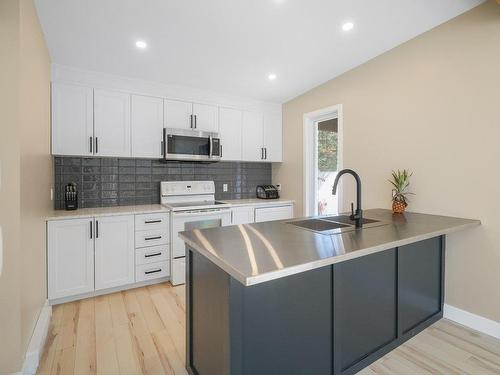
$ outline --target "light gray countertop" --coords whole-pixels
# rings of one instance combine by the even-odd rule
[[[169,209],[159,204],[153,204],[149,205],[138,205],[122,206],[110,207],[88,208],[83,208],[71,211],[61,210],[52,210],[46,218],[47,221],[54,220],[74,219],[101,216],[110,216],[134,214],[147,214],[154,213],[169,212]]]
[[[228,203],[233,207],[250,206],[268,206],[277,205],[275,206],[294,204],[295,201],[293,200],[278,198],[280,199],[263,199],[253,198],[251,199],[243,199],[225,200],[221,200],[221,202]]]
[[[380,220],[387,223],[386,225],[356,230],[340,234],[326,235],[306,230],[287,224],[290,220],[238,225],[182,232],[179,235],[191,248],[204,256],[246,286],[252,285],[359,257],[396,247],[480,225],[480,220],[466,219],[415,213],[407,213],[403,215],[393,215],[392,211],[383,209],[364,210],[364,218]]]
[[[159,204],[152,204],[150,205],[141,205],[119,206],[111,207],[83,208],[71,211],[61,210],[52,210],[46,217],[46,221],[55,220],[60,220],[104,216],[109,216],[133,214],[146,214],[164,212],[169,212],[169,209]],[[229,203],[232,207],[247,206],[277,206],[287,204],[294,204],[293,200],[276,199],[264,200],[265,199],[245,199],[223,200],[220,202]]]

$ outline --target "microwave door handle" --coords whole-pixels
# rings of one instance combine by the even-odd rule
[[[209,158],[212,158],[213,150],[213,138],[210,134],[209,139]]]
[[[165,128],[163,128],[163,157],[166,158],[167,156],[168,151],[167,138],[167,129]]]

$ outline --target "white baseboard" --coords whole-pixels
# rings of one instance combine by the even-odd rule
[[[43,354],[44,347],[50,326],[50,321],[52,313],[52,307],[49,305],[47,300],[45,305],[40,312],[33,334],[28,347],[23,366],[22,375],[35,375],[41,358]]]
[[[500,323],[469,312],[450,305],[444,304],[444,318],[446,318],[460,324],[480,332],[496,338],[500,340]]]

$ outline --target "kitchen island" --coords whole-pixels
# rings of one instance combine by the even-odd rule
[[[445,235],[479,225],[480,221],[414,213],[394,216],[390,210],[365,210],[364,216],[370,224],[360,230],[346,227],[336,231],[320,230],[317,222],[307,230],[299,226],[305,219],[299,219],[189,231],[180,234],[187,246],[187,346],[186,367],[191,374],[207,375],[280,374],[354,374],[441,318],[443,313],[444,283]]]

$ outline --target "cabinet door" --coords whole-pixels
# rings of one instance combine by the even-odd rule
[[[94,129],[95,141],[94,154],[100,156],[105,156],[124,157],[131,156],[131,148],[130,109],[130,94],[116,91],[96,89],[94,92]]]
[[[193,105],[194,125],[194,129],[202,131],[213,132],[219,132],[218,115],[218,110],[217,106],[201,104],[194,103]]]
[[[291,204],[286,206],[272,207],[263,207],[255,209],[255,222],[261,222],[277,220],[284,220],[289,219],[293,217],[293,207]]]
[[[237,161],[242,160],[242,150],[241,146],[242,142],[242,111],[228,108],[220,108],[219,113],[219,130],[221,142],[222,156],[222,160],[235,160]]]
[[[334,301],[333,306],[334,312],[333,316],[334,324],[333,330],[334,340],[334,374],[340,374],[344,372],[352,374],[360,370],[359,362],[393,340],[397,338],[397,263],[396,249],[390,249],[382,252],[335,264],[333,268],[333,291]]]
[[[282,118],[281,114],[265,114],[264,117],[264,146],[265,150],[264,155],[266,161],[275,162],[282,162]]]
[[[193,125],[192,116],[193,112],[193,108],[192,103],[180,101],[166,100],[164,102],[164,112],[165,120],[164,127],[168,128],[187,129],[192,129]]]
[[[243,111],[242,136],[242,159],[245,161],[262,161],[264,156],[263,147],[263,119],[262,114],[253,112]]]
[[[88,87],[69,84],[52,83],[52,154],[57,155],[62,155],[89,156],[93,154],[93,89]]]
[[[131,135],[132,157],[156,158],[160,158],[162,154],[162,150],[163,112],[163,99],[155,97],[132,95],[131,100]]]
[[[135,279],[135,258],[134,235],[134,215],[126,215],[124,216],[113,216],[96,218],[95,231],[95,289],[99,290],[134,283]]]
[[[443,261],[441,241],[441,237],[437,237],[407,245],[398,248],[398,282],[399,304],[400,315],[399,318],[399,326],[402,334],[405,334],[419,324],[425,321],[442,310],[442,302],[443,280],[442,273]]]
[[[93,224],[93,219],[88,218],[86,219],[76,219],[55,221],[51,221],[47,223],[48,241],[48,299],[53,299],[71,296],[94,291],[94,243],[92,230]]]
[[[232,222],[230,222],[234,225],[241,224],[246,224],[255,222],[255,211],[254,207],[250,206],[251,207],[236,207],[232,208]]]

